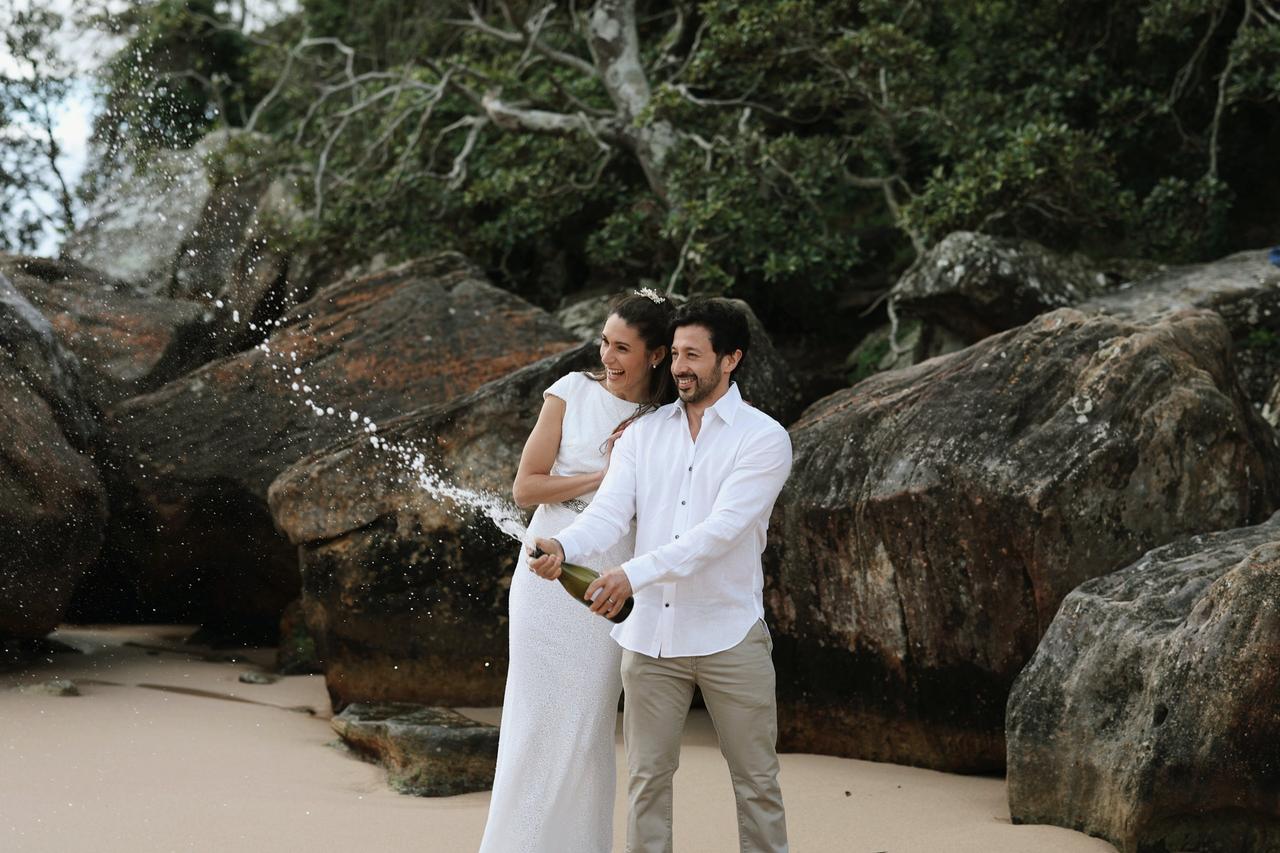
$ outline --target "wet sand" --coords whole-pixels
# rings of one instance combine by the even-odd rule
[[[438,799],[406,797],[386,788],[383,771],[335,746],[327,695],[320,676],[292,676],[264,686],[240,683],[240,673],[267,670],[274,656],[270,650],[250,650],[239,663],[223,659],[234,652],[180,645],[192,628],[180,626],[65,627],[52,636],[86,653],[54,655],[19,671],[0,672],[0,849],[7,853],[197,851],[418,851],[466,853],[478,847],[489,799],[488,792]],[[953,775],[901,766],[801,754],[785,754],[781,763],[792,847],[798,853],[1115,853],[1111,844],[1060,828],[1010,824],[1003,780]],[[705,712],[694,712],[686,731],[681,768],[676,777],[675,848],[690,853],[734,853],[738,850],[731,788]],[[57,679],[74,680],[82,696],[57,696],[20,689]],[[624,802],[615,808],[615,851],[623,850]],[[478,719],[497,723],[500,709],[458,709]]]

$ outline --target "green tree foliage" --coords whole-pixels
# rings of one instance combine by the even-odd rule
[[[273,140],[263,165],[301,174],[313,216],[309,241],[351,258],[383,250],[397,258],[448,245],[463,249],[493,270],[511,287],[548,302],[568,288],[651,279],[663,287],[744,295],[780,323],[790,315],[816,325],[835,316],[819,308],[852,291],[871,290],[951,230],[969,229],[1034,238],[1058,248],[1184,260],[1275,239],[1280,181],[1272,164],[1280,139],[1280,9],[1274,0],[937,0],[705,0],[695,3],[601,0],[596,4],[409,2],[405,0],[303,0],[301,12],[246,44],[229,34],[226,49],[200,59],[203,76],[222,73],[221,98],[244,108],[210,111],[209,87],[186,91],[167,127],[183,142],[215,121],[250,124]],[[630,110],[606,66],[617,56],[595,42],[592,15],[632,7],[644,94]],[[210,36],[206,15],[178,15],[168,0],[147,8],[132,45],[169,45],[169,58]],[[112,98],[138,98],[123,82],[131,66],[127,50],[116,60]]]
[[[240,126],[246,121],[248,103],[262,94],[251,83],[252,67],[247,63],[250,42],[214,0],[155,0],[134,5],[121,14],[101,13],[94,20],[96,26],[126,37],[124,45],[103,69],[104,104],[94,123],[94,140],[99,154],[84,193],[90,197],[103,180],[125,163],[145,166],[150,152],[162,148],[187,148],[212,129],[222,126]]]
[[[1277,187],[1259,143],[1280,130],[1276,70],[1280,52],[1280,18],[1265,4],[1204,0],[1105,2],[861,2],[829,3],[807,0],[752,4],[726,1],[702,5],[716,28],[694,66],[693,85],[722,93],[735,84],[751,98],[797,118],[834,143],[855,184],[883,189],[898,224],[927,246],[952,230],[969,229],[1026,236],[1064,247],[1192,259],[1220,252],[1229,244],[1233,211],[1250,218],[1267,209]]]
[[[62,26],[62,17],[48,10],[17,11],[4,18],[4,45],[13,71],[0,74],[0,250],[33,251],[48,234],[68,234],[74,223],[73,196],[62,172],[60,161],[62,153],[54,127],[55,112],[70,92],[70,74],[54,43],[54,36]]]

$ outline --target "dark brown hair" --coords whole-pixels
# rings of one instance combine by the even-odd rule
[[[670,371],[672,320],[674,310],[669,299],[659,297],[661,301],[633,291],[626,291],[615,296],[610,302],[608,316],[616,316],[638,333],[647,350],[665,347],[664,357],[651,372],[647,399],[640,404],[637,412],[620,423],[618,428],[625,427],[641,416],[675,400],[676,394]],[[605,371],[601,369],[587,374],[597,381],[605,381]]]
[[[708,330],[712,348],[718,359],[740,350],[742,355],[731,375],[731,381],[740,375],[750,349],[751,337],[746,315],[730,301],[724,298],[702,298],[687,302],[676,311],[671,322],[671,339],[677,328],[690,325],[701,325]]]

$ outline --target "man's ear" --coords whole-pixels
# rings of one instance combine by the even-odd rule
[[[726,372],[731,372],[735,370],[743,355],[742,351],[739,348],[732,353],[722,356],[722,370]]]

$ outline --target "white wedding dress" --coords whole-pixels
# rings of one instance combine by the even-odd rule
[[[615,728],[620,691],[620,649],[610,636],[611,623],[574,600],[558,582],[544,580],[531,573],[522,554],[514,571],[509,596],[510,659],[502,712],[496,776],[480,853],[608,853],[612,845],[612,817],[615,789]],[[571,475],[599,471],[604,465],[603,443],[617,426],[636,411],[636,405],[614,396],[602,384],[581,373],[571,373],[543,392],[566,401],[561,440],[552,475]],[[528,527],[529,537],[551,537],[572,522],[585,503],[539,505]],[[610,551],[584,563],[597,570],[615,566],[634,555],[634,529]]]

